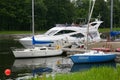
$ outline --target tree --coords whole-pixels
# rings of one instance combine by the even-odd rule
[[[103,0],[96,0],[96,3],[94,8],[93,17],[98,17],[100,15],[101,16],[101,20],[104,21],[103,24],[104,27],[109,27],[110,25],[110,12],[109,7],[108,7],[106,2]]]
[[[38,30],[44,30],[46,25],[47,20],[46,19],[47,9],[46,5],[45,5],[43,0],[35,0],[35,29]]]
[[[120,25],[120,17],[119,19],[120,15],[120,1],[118,0],[114,0],[113,15],[113,27],[120,27],[119,23]]]
[[[47,13],[46,18],[48,27],[46,28],[49,28],[55,24],[57,24],[60,23],[58,24],[63,23],[71,23],[72,22],[75,15],[75,11],[74,4],[69,1],[71,0],[52,0],[50,1],[46,0],[44,1],[46,6],[47,6]]]
[[[89,2],[90,0],[54,0],[34,0],[35,2],[35,30],[46,30],[52,27],[53,27],[54,24],[60,24],[71,23],[76,20],[79,19],[84,18],[88,19],[89,7]],[[31,18],[32,20],[31,13],[32,9],[30,8],[32,7],[31,2],[33,1],[29,0],[0,0],[0,30],[31,30]],[[101,20],[104,21],[103,24],[104,27],[110,27],[110,2],[111,0],[107,0],[107,2],[106,2],[103,0],[96,0],[95,6],[93,11],[92,18],[97,18],[99,14],[101,16]],[[113,22],[114,27],[118,27],[120,22],[119,15],[120,17],[120,1],[118,0],[113,0],[114,1],[113,16]]]
[[[27,29],[26,26],[29,26],[30,22],[29,20],[31,20],[27,17],[31,14],[29,13],[30,7],[28,5],[30,4],[25,2],[27,1],[23,0],[24,1],[19,0],[15,1],[17,0],[1,0],[0,3],[0,8],[1,6],[0,13],[0,17],[2,18],[0,22],[2,23],[0,23],[1,29],[2,30],[26,30]]]

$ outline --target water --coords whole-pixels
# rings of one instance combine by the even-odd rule
[[[9,78],[10,79],[23,79],[32,77],[36,75],[41,75],[44,71],[47,74],[65,73],[80,71],[84,71],[89,69],[93,67],[108,66],[116,67],[116,63],[114,62],[101,63],[89,64],[73,64],[71,60],[69,58],[61,56],[54,57],[40,58],[24,59],[15,59],[13,54],[11,50],[11,47],[15,47],[19,48],[23,47],[18,41],[12,40],[15,39],[10,36],[8,37],[1,36],[3,37],[0,37],[0,80],[4,80]],[[4,73],[4,72],[7,68],[12,70],[10,71],[12,71],[10,76],[6,76]]]

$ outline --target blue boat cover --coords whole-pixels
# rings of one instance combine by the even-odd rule
[[[120,35],[120,31],[111,31],[110,34],[110,36],[113,36]]]
[[[53,43],[53,41],[49,41],[49,40],[47,41],[43,41],[39,40],[39,41],[34,39],[34,35],[32,38],[32,43],[33,45],[38,44],[48,44]]]

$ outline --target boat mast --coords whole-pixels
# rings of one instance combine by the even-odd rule
[[[32,44],[34,49],[34,42],[33,44],[34,34],[34,0],[32,0]]]
[[[88,21],[87,26],[88,24],[87,30],[86,34],[87,32],[87,40],[86,45],[86,49],[88,49],[88,42],[89,30],[89,25],[90,21],[93,11],[95,3],[96,0],[93,0],[93,4],[91,8],[91,10],[88,17]]]
[[[89,0],[89,8],[88,17],[88,19],[90,14],[91,8],[91,6],[92,0]]]
[[[110,13],[111,13],[110,26],[110,31],[112,31],[113,25],[113,0],[111,0],[111,8]]]
[[[34,36],[34,0],[32,0],[32,36]]]

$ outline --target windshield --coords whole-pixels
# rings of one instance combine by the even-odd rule
[[[50,30],[46,32],[45,35],[53,35],[59,30]]]
[[[79,33],[71,35],[71,37],[82,38],[85,36],[81,33]]]
[[[59,30],[51,30],[47,32],[46,31],[45,35],[59,35],[71,33],[76,31],[70,30],[63,30],[57,31]]]
[[[58,32],[54,35],[59,35],[71,33],[76,31],[70,30],[62,30]]]

